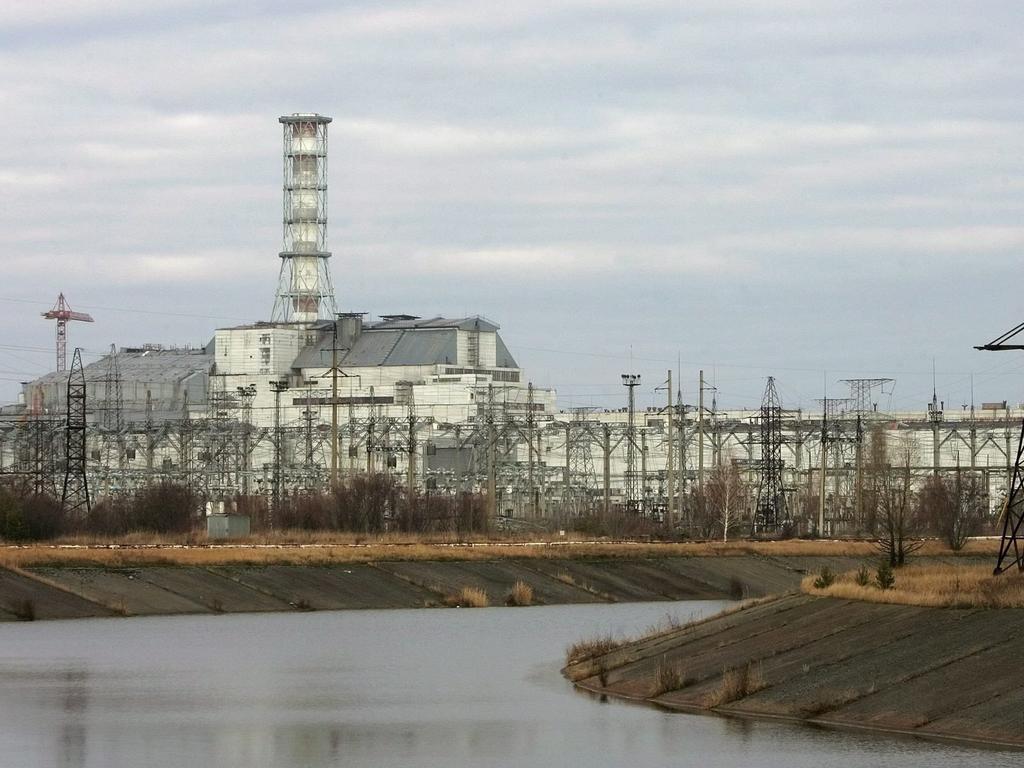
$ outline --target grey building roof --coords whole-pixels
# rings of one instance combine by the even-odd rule
[[[151,392],[150,406],[155,421],[179,418],[186,393],[191,404],[198,405],[206,402],[208,375],[214,360],[212,344],[200,349],[144,349],[126,348],[118,352],[117,360],[122,389],[125,419],[130,421],[145,418],[147,391]],[[64,410],[68,372],[51,372],[27,384],[25,388],[26,401],[30,401],[32,392],[37,390],[43,394],[45,406],[48,410],[60,412]],[[92,411],[104,407],[110,355],[84,366],[87,388],[87,410]]]
[[[366,328],[381,329],[439,329],[478,330],[486,332],[495,332],[501,328],[498,324],[481,316],[451,319],[438,317],[427,319],[396,315],[378,321],[366,324]]]
[[[457,329],[478,329],[484,332],[496,332],[499,326],[481,317],[456,319],[435,318],[428,320],[418,319],[393,319],[367,324],[351,350],[339,351],[339,364],[347,367],[436,365],[457,365]],[[297,368],[330,367],[332,336],[328,327],[315,343],[303,349],[292,365]],[[517,368],[517,364],[498,335],[496,343],[498,367]]]
[[[212,346],[201,349],[121,349],[116,358],[121,379],[151,383],[176,383],[196,373],[207,373],[214,361]],[[111,356],[106,354],[98,360],[84,366],[86,381],[105,380]],[[66,384],[68,372],[50,372],[30,383],[34,385],[58,384],[62,386]]]

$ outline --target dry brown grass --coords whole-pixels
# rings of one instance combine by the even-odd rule
[[[670,662],[663,657],[659,663],[656,674],[649,696],[651,698],[655,698],[670,692],[679,690],[691,684],[692,680],[686,676],[683,666],[678,662]]]
[[[989,567],[968,565],[929,565],[910,565],[895,571],[896,580],[893,589],[881,590],[872,584],[858,585],[855,580],[856,572],[841,574],[832,585],[823,589],[815,589],[813,583],[814,577],[806,577],[801,584],[802,591],[808,594],[829,596],[837,598],[882,603],[951,608],[1024,608],[1024,574],[1012,573],[993,576]]]
[[[603,635],[579,641],[569,646],[566,652],[566,665],[570,666],[602,656],[613,651],[626,644],[629,640],[618,640],[609,635]]]
[[[474,587],[466,587],[462,588],[458,593],[452,594],[445,598],[444,603],[449,607],[483,608],[489,606],[489,599],[487,594],[484,590]]]
[[[532,587],[528,584],[518,579],[513,586],[506,600],[506,605],[513,606],[528,606],[532,605],[534,597],[534,592]]]
[[[705,698],[704,705],[708,708],[719,707],[737,701],[763,689],[766,685],[761,669],[760,664],[750,663],[743,667],[724,669],[720,685]]]
[[[680,556],[805,556],[872,557],[875,552],[873,542],[859,541],[705,542],[665,543],[610,541],[519,539],[447,541],[398,535],[368,538],[338,534],[304,534],[300,536],[286,532],[264,540],[226,544],[210,544],[199,538],[190,543],[177,543],[169,539],[130,537],[114,543],[67,542],[0,547],[0,565],[11,567],[44,566],[86,566],[125,567],[151,565],[256,565],[279,564],[314,565],[406,560],[455,561],[509,559],[611,559]],[[995,541],[973,541],[960,554],[994,553]],[[919,554],[952,554],[938,542],[929,542]],[[568,584],[575,583],[570,575],[556,577]]]

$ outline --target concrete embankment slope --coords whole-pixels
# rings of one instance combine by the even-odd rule
[[[413,608],[440,605],[466,586],[484,590],[493,606],[502,604],[517,580],[532,586],[535,604],[713,599],[753,597],[795,589],[804,574],[827,564],[837,571],[854,567],[858,561],[845,558],[735,556],[590,559],[520,559],[449,561],[397,561],[327,565],[252,565],[104,567],[25,567],[16,571],[0,569],[0,620],[66,618],[93,616],[380,608]]]
[[[1024,609],[940,609],[856,602],[794,594],[772,599],[734,613],[716,617],[626,645],[611,652],[567,667],[564,673],[582,687],[611,695],[651,701],[661,706],[686,710],[713,708],[723,713],[796,719],[823,724],[905,732],[922,736],[975,740],[985,743],[1024,747],[1024,665],[1018,663],[1024,629]]]

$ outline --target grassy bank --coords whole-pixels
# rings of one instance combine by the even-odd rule
[[[139,567],[149,565],[330,565],[384,561],[468,561],[514,559],[580,559],[727,556],[873,558],[876,545],[869,541],[835,540],[792,540],[772,542],[689,542],[685,543],[585,540],[571,538],[476,540],[439,540],[435,538],[395,537],[373,538],[310,536],[303,539],[287,532],[275,536],[228,544],[212,544],[200,539],[183,541],[130,538],[114,542],[68,541],[50,544],[27,544],[0,548],[0,567],[54,566]],[[995,555],[996,541],[979,539],[957,555]],[[955,555],[938,541],[930,541],[917,553],[922,556],[951,556]]]
[[[885,590],[878,586],[876,576],[866,569],[862,572],[852,571],[838,575],[832,584],[821,587],[820,574],[804,577],[800,589],[807,594],[879,603],[948,608],[1024,608],[1024,574],[1008,573],[993,577],[991,567],[972,565],[929,564],[907,566],[893,572],[894,584]]]

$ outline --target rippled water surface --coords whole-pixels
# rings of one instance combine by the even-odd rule
[[[502,766],[745,766],[803,768],[898,766],[1020,766],[1020,754],[774,723],[664,713],[648,707],[599,700],[574,691],[558,674],[565,647],[573,640],[601,633],[633,632],[671,615],[683,619],[717,610],[721,603],[692,602],[464,610],[414,610],[113,619],[0,625],[0,766],[190,767],[436,766],[447,768]]]

